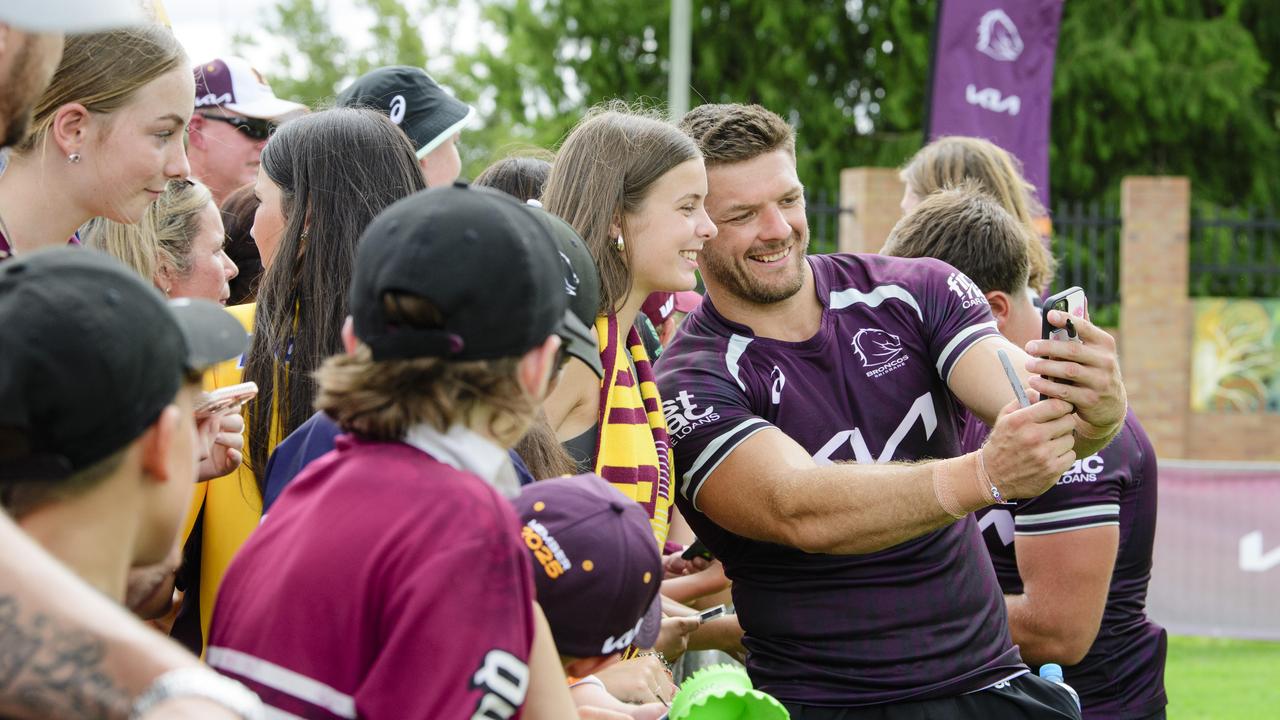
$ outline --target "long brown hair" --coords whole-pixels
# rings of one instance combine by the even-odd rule
[[[654,183],[674,167],[702,156],[692,139],[655,113],[639,110],[620,102],[613,102],[593,109],[571,132],[557,154],[543,192],[542,202],[545,208],[568,222],[584,240],[598,266],[601,284],[600,314],[612,313],[625,302],[630,291],[632,279],[628,267],[631,248],[617,249],[609,225],[617,223],[626,235],[625,214],[637,211]]]
[[[273,263],[263,276],[259,289],[252,341],[244,366],[244,379],[258,384],[259,394],[249,405],[249,464],[261,490],[273,439],[286,437],[311,415],[316,389],[313,373],[327,357],[341,352],[341,327],[348,312],[348,299],[357,241],[373,217],[394,202],[426,187],[411,142],[386,116],[368,109],[334,108],[295,119],[279,127],[260,155],[264,173],[280,188],[285,225]]]
[[[188,63],[185,51],[168,28],[154,24],[103,32],[68,35],[58,69],[35,107],[30,134],[16,149],[24,154],[44,140],[59,108],[70,103],[79,103],[92,113],[111,113],[128,103],[137,91],[155,79]]]

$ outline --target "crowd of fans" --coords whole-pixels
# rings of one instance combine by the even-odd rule
[[[1164,632],[1142,613],[1155,519],[1155,456],[1125,397],[1112,338],[1081,316],[1043,315],[1080,342],[1043,341],[1038,303],[1054,276],[1030,188],[1007,152],[980,138],[940,138],[904,165],[904,216],[880,255],[811,256],[793,127],[760,105],[701,105],[676,123],[617,101],[590,111],[555,150],[503,158],[466,184],[456,146],[477,113],[416,67],[377,67],[316,109],[276,96],[260,72],[237,56],[192,63],[169,29],[137,16],[130,0],[58,0],[0,11],[0,128],[6,147],[0,182],[0,522],[0,713],[13,717],[664,718],[692,654],[715,650],[745,664],[755,684],[797,717],[1163,718]],[[1081,701],[1030,670],[1063,663]],[[1021,407],[998,356],[1004,354],[1036,402]],[[1094,457],[1100,475],[1087,483],[1059,482]]]

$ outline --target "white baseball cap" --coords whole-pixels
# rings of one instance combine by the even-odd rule
[[[143,24],[150,20],[139,0],[5,0],[0,6],[0,21],[22,30],[30,32],[90,32]]]
[[[262,76],[246,59],[232,56],[226,56],[203,63],[194,67],[195,81],[195,109],[216,108],[228,110],[251,118],[274,120],[290,113],[307,110],[307,105],[278,98]]]

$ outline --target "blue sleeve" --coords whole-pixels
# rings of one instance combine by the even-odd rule
[[[341,428],[324,413],[317,412],[280,443],[269,457],[266,472],[266,479],[263,502],[263,514],[267,513],[274,502],[288,485],[309,463],[334,449],[336,437],[342,433]]]
[[[521,457],[513,448],[508,451],[515,470],[520,487],[523,486],[533,484],[535,480],[527,466]]]

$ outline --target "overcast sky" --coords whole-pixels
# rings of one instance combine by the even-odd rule
[[[263,18],[279,0],[162,0],[176,35],[186,48],[193,63],[199,63],[230,52],[232,37],[238,33],[251,33],[261,25]],[[436,23],[423,23],[424,39],[431,57],[441,55],[447,50],[474,50],[479,3],[463,2],[459,33],[449,38],[443,37]],[[332,26],[345,31],[355,44],[363,41],[372,18],[351,0],[327,0]],[[267,45],[265,37],[258,47],[245,52],[251,62],[270,78],[272,60],[278,49]]]

